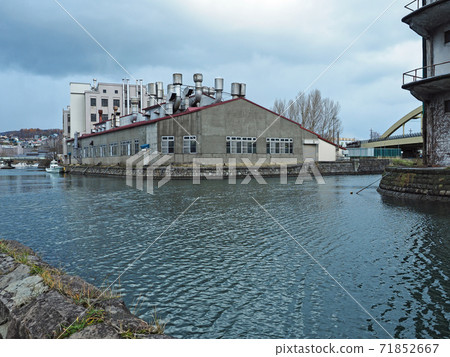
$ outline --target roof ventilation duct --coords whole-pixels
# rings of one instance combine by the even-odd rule
[[[157,98],[157,104],[161,104],[163,101],[164,95],[163,82],[156,82]]]
[[[195,96],[191,104],[193,107],[200,103],[203,92],[202,81],[203,83],[203,75],[200,73],[196,73],[195,75],[194,73],[193,79],[195,83]]]
[[[167,102],[165,105],[164,111],[163,109],[161,112],[161,117],[171,115],[173,114],[173,102]]]
[[[215,78],[215,99],[214,103],[218,103],[222,101],[222,97],[224,80],[223,78]]]
[[[244,83],[240,83],[240,97],[245,98],[246,94],[246,84]]]
[[[133,97],[132,99],[131,97],[132,114],[136,114],[138,113],[138,109],[139,103],[140,102],[139,98],[135,97]]]
[[[157,93],[156,84],[154,83],[148,83],[147,88],[147,89],[149,96],[148,106],[151,107],[157,104]]]
[[[175,95],[173,106],[173,113],[175,113],[179,110],[182,100],[181,95],[182,75],[181,73],[174,73],[173,76],[173,84],[174,88],[173,92]]]
[[[231,85],[231,94],[233,99],[239,98],[239,97],[241,93],[241,84],[239,83],[233,82]]]

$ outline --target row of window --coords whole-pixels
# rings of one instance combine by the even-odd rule
[[[269,154],[292,154],[293,152],[293,139],[289,138],[267,138],[266,141],[266,153]]]
[[[101,98],[101,106],[104,107],[108,107],[109,102],[108,98]],[[96,107],[97,105],[97,98],[93,97],[91,97],[90,100],[90,104],[92,107]],[[121,107],[120,106],[120,99],[113,99],[113,106]]]
[[[109,103],[109,99],[107,98],[101,98],[101,106],[104,107],[108,107]],[[97,105],[97,98],[93,97],[91,97],[90,100],[90,106],[92,107],[96,107]],[[113,106],[120,107],[120,99],[113,99]],[[126,106],[128,105],[128,100],[124,100],[125,107]],[[138,104],[139,108],[140,106],[140,101]]]
[[[83,158],[103,157],[114,156],[130,156],[139,152],[140,150],[139,141],[137,138],[134,142],[128,141],[124,141],[120,142],[120,147],[118,143],[112,143],[108,145],[88,146],[83,148],[82,153]]]
[[[108,150],[106,145],[83,147],[83,158],[95,157],[116,156],[130,156],[140,151],[139,140],[135,139],[134,142],[128,141],[124,141],[120,142],[120,147],[118,143],[109,143]],[[230,136],[226,138],[226,152],[232,154],[247,154],[256,153],[256,137],[232,137]],[[293,138],[267,138],[266,141],[267,154],[293,154]],[[183,153],[188,154],[197,154],[197,136],[183,136]],[[164,154],[174,154],[175,140],[174,136],[161,136],[161,152]]]
[[[192,154],[196,154],[197,152],[197,143],[196,136],[184,136],[183,139],[183,153]],[[174,153],[174,142],[175,144],[174,136],[162,136],[161,141],[161,151],[163,154],[167,154]]]

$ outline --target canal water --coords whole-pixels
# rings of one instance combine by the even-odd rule
[[[349,176],[325,177],[326,185],[318,185],[314,180],[297,186],[294,179],[283,185],[275,178],[266,180],[268,185],[258,185],[254,179],[247,185],[228,185],[227,181],[202,181],[199,186],[187,181],[171,181],[151,195],[127,186],[123,178],[109,178],[51,175],[41,170],[0,170],[0,238],[18,240],[39,252],[46,261],[99,286],[106,286],[122,274],[114,286],[134,313],[150,322],[155,311],[166,324],[166,333],[179,338],[390,338],[450,338],[450,218],[448,206],[400,203],[379,197],[375,185],[357,195],[350,194],[376,180],[380,176]]]

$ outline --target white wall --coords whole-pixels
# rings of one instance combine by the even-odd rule
[[[71,82],[70,85],[70,112],[71,124],[70,137],[73,138],[75,132],[86,133],[85,116],[85,91],[90,90],[91,88],[90,84],[84,83],[75,83]]]
[[[440,64],[438,63],[448,62],[450,59],[450,43],[444,44],[444,35],[445,31],[450,31],[450,24],[446,24],[446,25],[439,27],[434,34],[432,38],[433,44],[433,50],[434,64]],[[441,75],[450,73],[450,64],[440,65],[436,66],[436,70],[435,75]]]
[[[319,139],[319,153],[318,158],[319,156],[319,161],[336,161],[336,146],[333,145],[321,139]]]

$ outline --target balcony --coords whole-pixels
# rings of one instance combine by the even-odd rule
[[[441,63],[415,69],[407,72],[403,74],[403,89],[410,90],[413,95],[418,99],[422,101],[429,99],[433,95],[441,92],[450,90],[450,61],[446,61]]]
[[[445,75],[450,73],[450,61],[446,61],[438,64],[435,64],[425,67],[418,68],[407,72],[403,74],[403,85],[413,82],[419,81],[428,78]],[[424,72],[426,74],[424,77]]]
[[[428,38],[433,31],[438,27],[447,23],[448,23],[448,15],[450,12],[450,0],[437,0],[427,4],[422,6],[422,0],[415,0],[410,2],[404,7],[412,12],[402,19],[402,21],[410,26],[410,28],[423,37]]]

